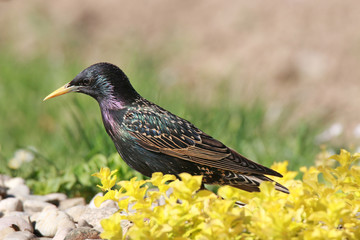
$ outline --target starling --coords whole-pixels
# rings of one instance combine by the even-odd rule
[[[155,172],[160,172],[177,176],[183,172],[203,176],[203,184],[229,185],[249,192],[260,191],[259,186],[261,182],[266,181],[274,182],[267,175],[282,177],[280,173],[252,161],[248,159],[202,131],[188,121],[177,116],[140,96],[132,86],[128,78],[120,68],[110,63],[97,63],[87,68],[81,72],[71,81],[47,96],[45,100],[70,92],[78,92],[86,94],[96,99],[100,107],[105,129],[113,141],[118,152],[124,161],[132,168],[149,177]],[[285,193],[289,193],[288,189],[276,182],[274,188]]]

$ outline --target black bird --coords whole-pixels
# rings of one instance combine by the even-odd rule
[[[260,182],[273,180],[264,175],[270,175],[282,177],[280,173],[252,161],[246,158],[227,146],[203,132],[188,121],[177,116],[140,96],[132,86],[128,78],[121,69],[111,63],[97,63],[80,72],[72,81],[47,96],[45,100],[70,92],[77,92],[84,93],[96,99],[99,104],[105,129],[112,139],[123,160],[132,168],[149,177],[155,172],[178,175],[183,172],[203,176],[203,183],[207,184],[228,185],[251,192],[259,190]],[[281,192],[289,193],[288,189],[277,182],[275,188]]]

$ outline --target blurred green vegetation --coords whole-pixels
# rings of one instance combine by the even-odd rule
[[[95,187],[96,179],[90,176],[102,166],[108,166],[112,169],[120,169],[119,178],[126,179],[141,175],[128,168],[116,153],[115,147],[103,128],[99,108],[96,102],[88,96],[77,94],[71,94],[44,102],[42,100],[47,94],[66,83],[85,67],[77,60],[68,61],[61,64],[55,64],[44,56],[39,56],[29,59],[18,59],[12,53],[3,51],[0,57],[0,167],[0,172],[25,178],[33,191],[38,194],[61,191],[73,196],[80,195],[88,198],[98,191]],[[226,80],[219,87],[219,94],[213,98],[212,103],[204,105],[187,87],[180,82],[168,85],[162,84],[158,81],[161,69],[157,66],[160,60],[156,55],[139,56],[135,54],[128,67],[124,69],[134,86],[143,96],[176,114],[192,122],[198,127],[251,159],[268,166],[277,161],[289,160],[291,169],[296,169],[300,166],[312,164],[313,160],[320,149],[315,145],[314,137],[320,132],[322,124],[321,119],[312,119],[306,122],[299,120],[290,124],[288,120],[293,108],[286,109],[275,120],[269,121],[267,107],[261,99],[235,103],[226,98]],[[7,164],[17,149],[27,149],[35,155],[33,162],[25,163],[17,169],[10,169]]]

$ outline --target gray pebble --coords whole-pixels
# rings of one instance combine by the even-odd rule
[[[73,229],[72,231],[68,233],[65,239],[66,240],[74,240],[91,239],[100,239],[100,235],[99,237],[100,232],[99,232],[94,229],[86,227],[81,227],[79,228]]]

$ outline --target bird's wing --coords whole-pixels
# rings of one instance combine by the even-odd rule
[[[282,175],[273,170],[252,161],[246,158],[235,151],[227,147],[222,143],[201,131],[189,122],[166,111],[155,111],[151,108],[131,109],[125,114],[122,124],[130,133],[142,147],[150,151],[161,153],[207,166],[233,171],[246,174],[251,173],[272,175],[281,177]]]

